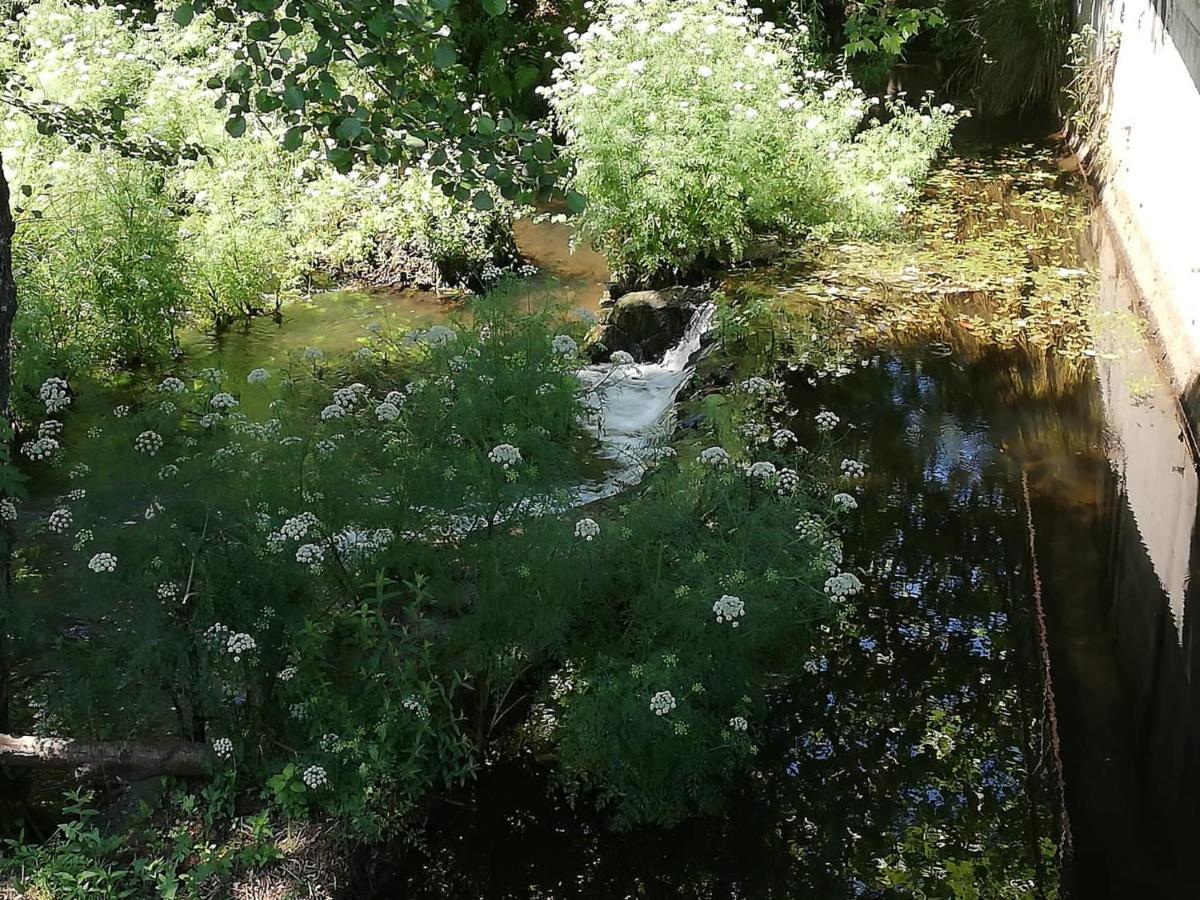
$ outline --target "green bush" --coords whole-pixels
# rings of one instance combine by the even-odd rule
[[[914,199],[920,181],[957,119],[950,108],[916,110],[890,104],[888,126],[862,128],[872,105],[846,78],[821,71],[803,33],[787,34],[735,0],[609,0],[585,33],[572,35],[576,49],[564,55],[554,85],[547,90],[575,166],[573,188],[588,200],[580,224],[618,272],[630,278],[678,275],[708,264],[739,259],[753,235],[763,232],[799,233],[818,227],[830,233],[875,234],[895,224],[900,208]]]
[[[131,135],[204,146],[207,158],[173,167],[72,150],[59,137],[42,135],[18,109],[0,108],[6,171],[21,206],[16,251],[22,304],[17,325],[21,404],[47,375],[69,373],[98,364],[124,364],[165,357],[179,328],[218,326],[269,309],[296,293],[346,280],[438,288],[477,288],[517,262],[512,232],[513,206],[497,197],[487,211],[444,195],[419,168],[397,177],[382,170],[339,175],[321,160],[292,155],[279,148],[277,123],[266,117],[249,125],[241,137],[230,136],[208,80],[233,66],[230,31],[206,15],[181,28],[167,13],[131,29],[117,7],[88,8],[59,0],[40,0],[5,23],[8,39],[0,43],[0,70],[11,71],[13,82],[37,85],[37,97],[87,108],[118,99],[129,108],[124,124]]]
[[[338,362],[308,350],[276,371],[179,373],[86,430],[47,424],[20,449],[36,465],[61,469],[66,483],[21,527],[54,566],[53,589],[93,596],[100,625],[87,641],[62,640],[51,616],[39,616],[23,639],[54,642],[60,676],[39,683],[42,729],[111,737],[170,733],[211,743],[215,758],[214,803],[258,791],[286,816],[334,815],[360,838],[391,834],[429,791],[459,784],[497,741],[516,733],[559,754],[563,779],[607,806],[622,825],[672,821],[716,808],[752,759],[768,686],[799,675],[812,628],[836,610],[826,582],[841,561],[818,453],[803,455],[791,434],[770,430],[771,384],[755,378],[729,400],[740,430],[722,432],[729,445],[684,462],[668,455],[625,507],[561,515],[593,465],[582,427],[577,345],[542,315],[515,314],[505,297],[475,307],[473,327],[373,336],[373,353]],[[666,690],[678,705],[658,716],[651,699]]]

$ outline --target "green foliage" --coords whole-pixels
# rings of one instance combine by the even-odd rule
[[[299,160],[277,147],[278,119],[259,116],[236,139],[227,131],[216,93],[202,84],[229,61],[229,30],[205,15],[182,28],[165,16],[133,27],[111,6],[92,11],[56,0],[43,0],[9,23],[13,40],[0,46],[0,69],[13,85],[36,81],[43,102],[79,109],[122,108],[125,143],[167,147],[204,145],[204,157],[166,165],[153,158],[130,159],[128,147],[91,147],[88,153],[61,131],[50,134],[17,103],[2,121],[9,142],[3,160],[19,196],[16,262],[22,305],[17,324],[18,399],[27,405],[29,392],[50,374],[70,374],[87,367],[165,359],[182,327],[218,325],[268,309],[313,284],[335,279],[438,287],[481,286],[483,273],[515,263],[510,204],[490,194],[487,210],[450,199],[433,188],[431,173],[417,169],[399,177],[380,170],[339,175],[319,160]]]
[[[860,0],[848,7],[844,25],[846,42],[842,50],[847,59],[878,54],[893,62],[902,58],[905,46],[922,31],[934,30],[946,24],[946,17],[939,6],[910,7],[896,4],[893,0]]]
[[[636,4],[614,1],[605,5],[587,33],[575,36],[576,51],[564,55],[556,84],[548,90],[575,169],[572,187],[588,200],[580,225],[618,272],[628,277],[671,277],[705,265],[739,259],[753,235],[762,232],[800,233],[818,227],[831,233],[876,234],[896,224],[898,208],[913,201],[921,178],[957,120],[951,108],[912,110],[890,103],[888,125],[861,128],[872,104],[848,80],[820,70],[802,34],[790,35],[726,0],[697,0],[682,5],[664,0]]]
[[[548,130],[531,128],[513,116],[464,102],[457,93],[464,79],[451,0],[420,0],[391,6],[356,0],[332,6],[298,5],[275,0],[187,0],[176,10],[175,21],[185,25],[206,10],[232,30],[237,44],[231,62],[207,82],[220,92],[229,134],[242,134],[255,114],[275,116],[286,130],[284,145],[294,150],[304,145],[320,153],[341,173],[349,172],[356,164],[405,165],[427,160],[437,182],[462,203],[470,199],[472,182],[493,181],[508,200],[523,194],[546,198],[561,171]],[[489,0],[481,8],[500,23],[505,18],[507,3]]]
[[[965,0],[949,8],[959,34],[951,43],[960,59],[954,80],[971,94],[981,114],[1001,115],[1051,107],[1061,86],[1063,67],[1066,63],[1073,13],[1072,4],[1064,0]]]

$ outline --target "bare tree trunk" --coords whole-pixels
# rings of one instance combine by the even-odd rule
[[[159,742],[113,741],[90,741],[0,734],[0,764],[17,767],[70,770],[82,767],[109,773],[135,773],[142,776],[157,775],[198,776],[204,774],[208,748],[203,744],[185,741]]]
[[[12,262],[12,253],[15,225],[10,204],[10,192],[3,168],[3,159],[0,155],[0,441],[9,439],[8,431],[11,379],[12,331],[17,308],[17,297]],[[0,732],[7,732],[10,727],[10,688],[7,639],[7,633],[12,582],[11,551],[14,534],[6,524],[0,522],[0,634]],[[8,454],[0,457],[11,461],[13,449],[10,445]]]

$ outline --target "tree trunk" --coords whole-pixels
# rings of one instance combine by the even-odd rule
[[[131,741],[90,741],[0,734],[0,765],[31,768],[69,770],[82,767],[110,773],[133,773],[143,776],[159,775],[198,776],[203,774],[209,753],[206,745],[194,742],[178,741],[156,743]]]
[[[4,174],[2,156],[0,156],[0,441],[9,440],[8,429],[11,379],[12,330],[17,308],[17,296],[12,264],[12,251],[15,226],[11,210],[8,184]],[[5,523],[0,523],[0,576],[0,732],[7,732],[10,727],[10,686],[7,642],[7,632],[12,581],[11,550],[14,536],[10,527]],[[11,460],[14,447],[10,446],[7,454],[0,453],[0,460]]]

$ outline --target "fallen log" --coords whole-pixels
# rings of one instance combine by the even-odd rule
[[[205,744],[187,741],[153,742],[125,741],[95,741],[0,734],[0,765],[19,767],[64,770],[83,769],[118,774],[196,776],[204,774],[206,761],[210,751]]]

